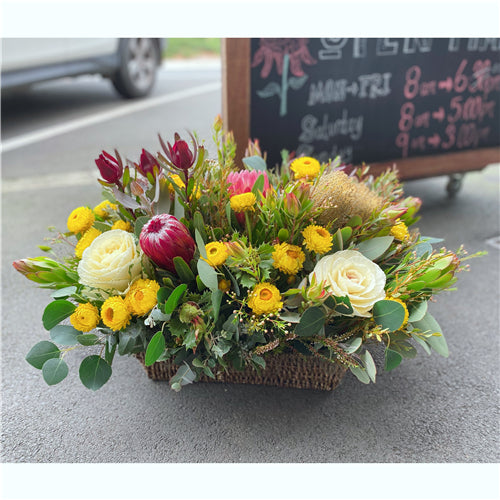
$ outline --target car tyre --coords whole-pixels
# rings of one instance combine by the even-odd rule
[[[160,52],[159,45],[156,40],[148,38],[131,38],[120,40],[118,52],[119,62],[119,68],[111,79],[114,87],[121,96],[125,98],[134,98],[146,96],[152,89],[156,80],[156,75],[158,63],[160,59]]]

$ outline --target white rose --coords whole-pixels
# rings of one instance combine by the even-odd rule
[[[385,298],[385,293],[384,289],[386,280],[385,274],[380,267],[357,251],[351,250],[344,250],[324,257],[319,260],[309,277],[310,281],[315,274],[317,284],[322,282],[331,294],[338,297],[348,296],[355,316],[368,317],[372,316],[369,312],[372,308],[374,303]]]
[[[126,290],[130,283],[142,272],[142,253],[138,248],[134,237],[131,233],[118,229],[104,232],[95,239],[84,251],[77,270],[81,284],[105,290],[116,290],[122,292]]]

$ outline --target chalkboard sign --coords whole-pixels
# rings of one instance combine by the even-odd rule
[[[297,155],[313,156],[324,162],[339,155],[345,163],[362,164],[396,163],[399,169],[403,165],[403,177],[408,178],[475,169],[500,160],[500,39],[458,38],[330,38],[296,39],[245,39],[226,42],[225,76],[229,77],[225,87],[237,85],[230,78],[239,78],[239,83],[232,96],[228,88],[223,103],[230,109],[235,98],[238,118],[227,109],[225,115],[229,128],[245,128],[240,133],[259,140],[262,150],[267,151],[270,166],[279,162],[281,149],[287,149]],[[236,76],[231,77],[232,63],[237,56],[240,65]],[[241,44],[231,48],[232,43]]]

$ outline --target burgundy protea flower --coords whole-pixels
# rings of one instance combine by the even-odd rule
[[[113,184],[119,183],[123,173],[123,168],[116,158],[104,151],[102,153],[95,161],[98,168],[103,179],[107,182]]]
[[[175,268],[173,262],[174,257],[178,256],[182,258],[188,265],[194,255],[195,247],[195,243],[188,230],[177,218],[169,214],[159,214],[152,217],[142,228],[139,239],[140,245],[144,253],[159,267],[175,273]]]
[[[199,147],[194,137],[190,134],[193,143],[194,149],[192,152],[187,142],[181,139],[178,133],[175,133],[173,146],[168,142],[166,146],[160,136],[160,142],[165,153],[170,163],[173,167],[186,173],[189,169],[195,163]]]
[[[276,70],[280,76],[283,71],[283,63],[284,55],[287,54],[290,60],[290,70],[293,75],[299,77],[304,75],[302,68],[302,63],[312,65],[317,62],[311,55],[307,47],[308,42],[308,38],[260,38],[260,48],[256,51],[251,67],[255,67],[264,62],[261,72],[261,78],[267,78],[271,72],[274,62],[276,65]]]
[[[151,153],[144,149],[142,151],[139,164],[137,166],[137,170],[146,178],[149,172],[155,179],[159,172],[158,162],[154,156]]]

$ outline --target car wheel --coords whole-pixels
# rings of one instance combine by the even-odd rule
[[[116,90],[125,98],[133,98],[145,96],[150,92],[155,82],[158,62],[160,57],[158,45],[155,40],[146,38],[135,38],[131,39],[121,39],[118,52],[120,63],[119,68],[112,78],[112,82]]]

